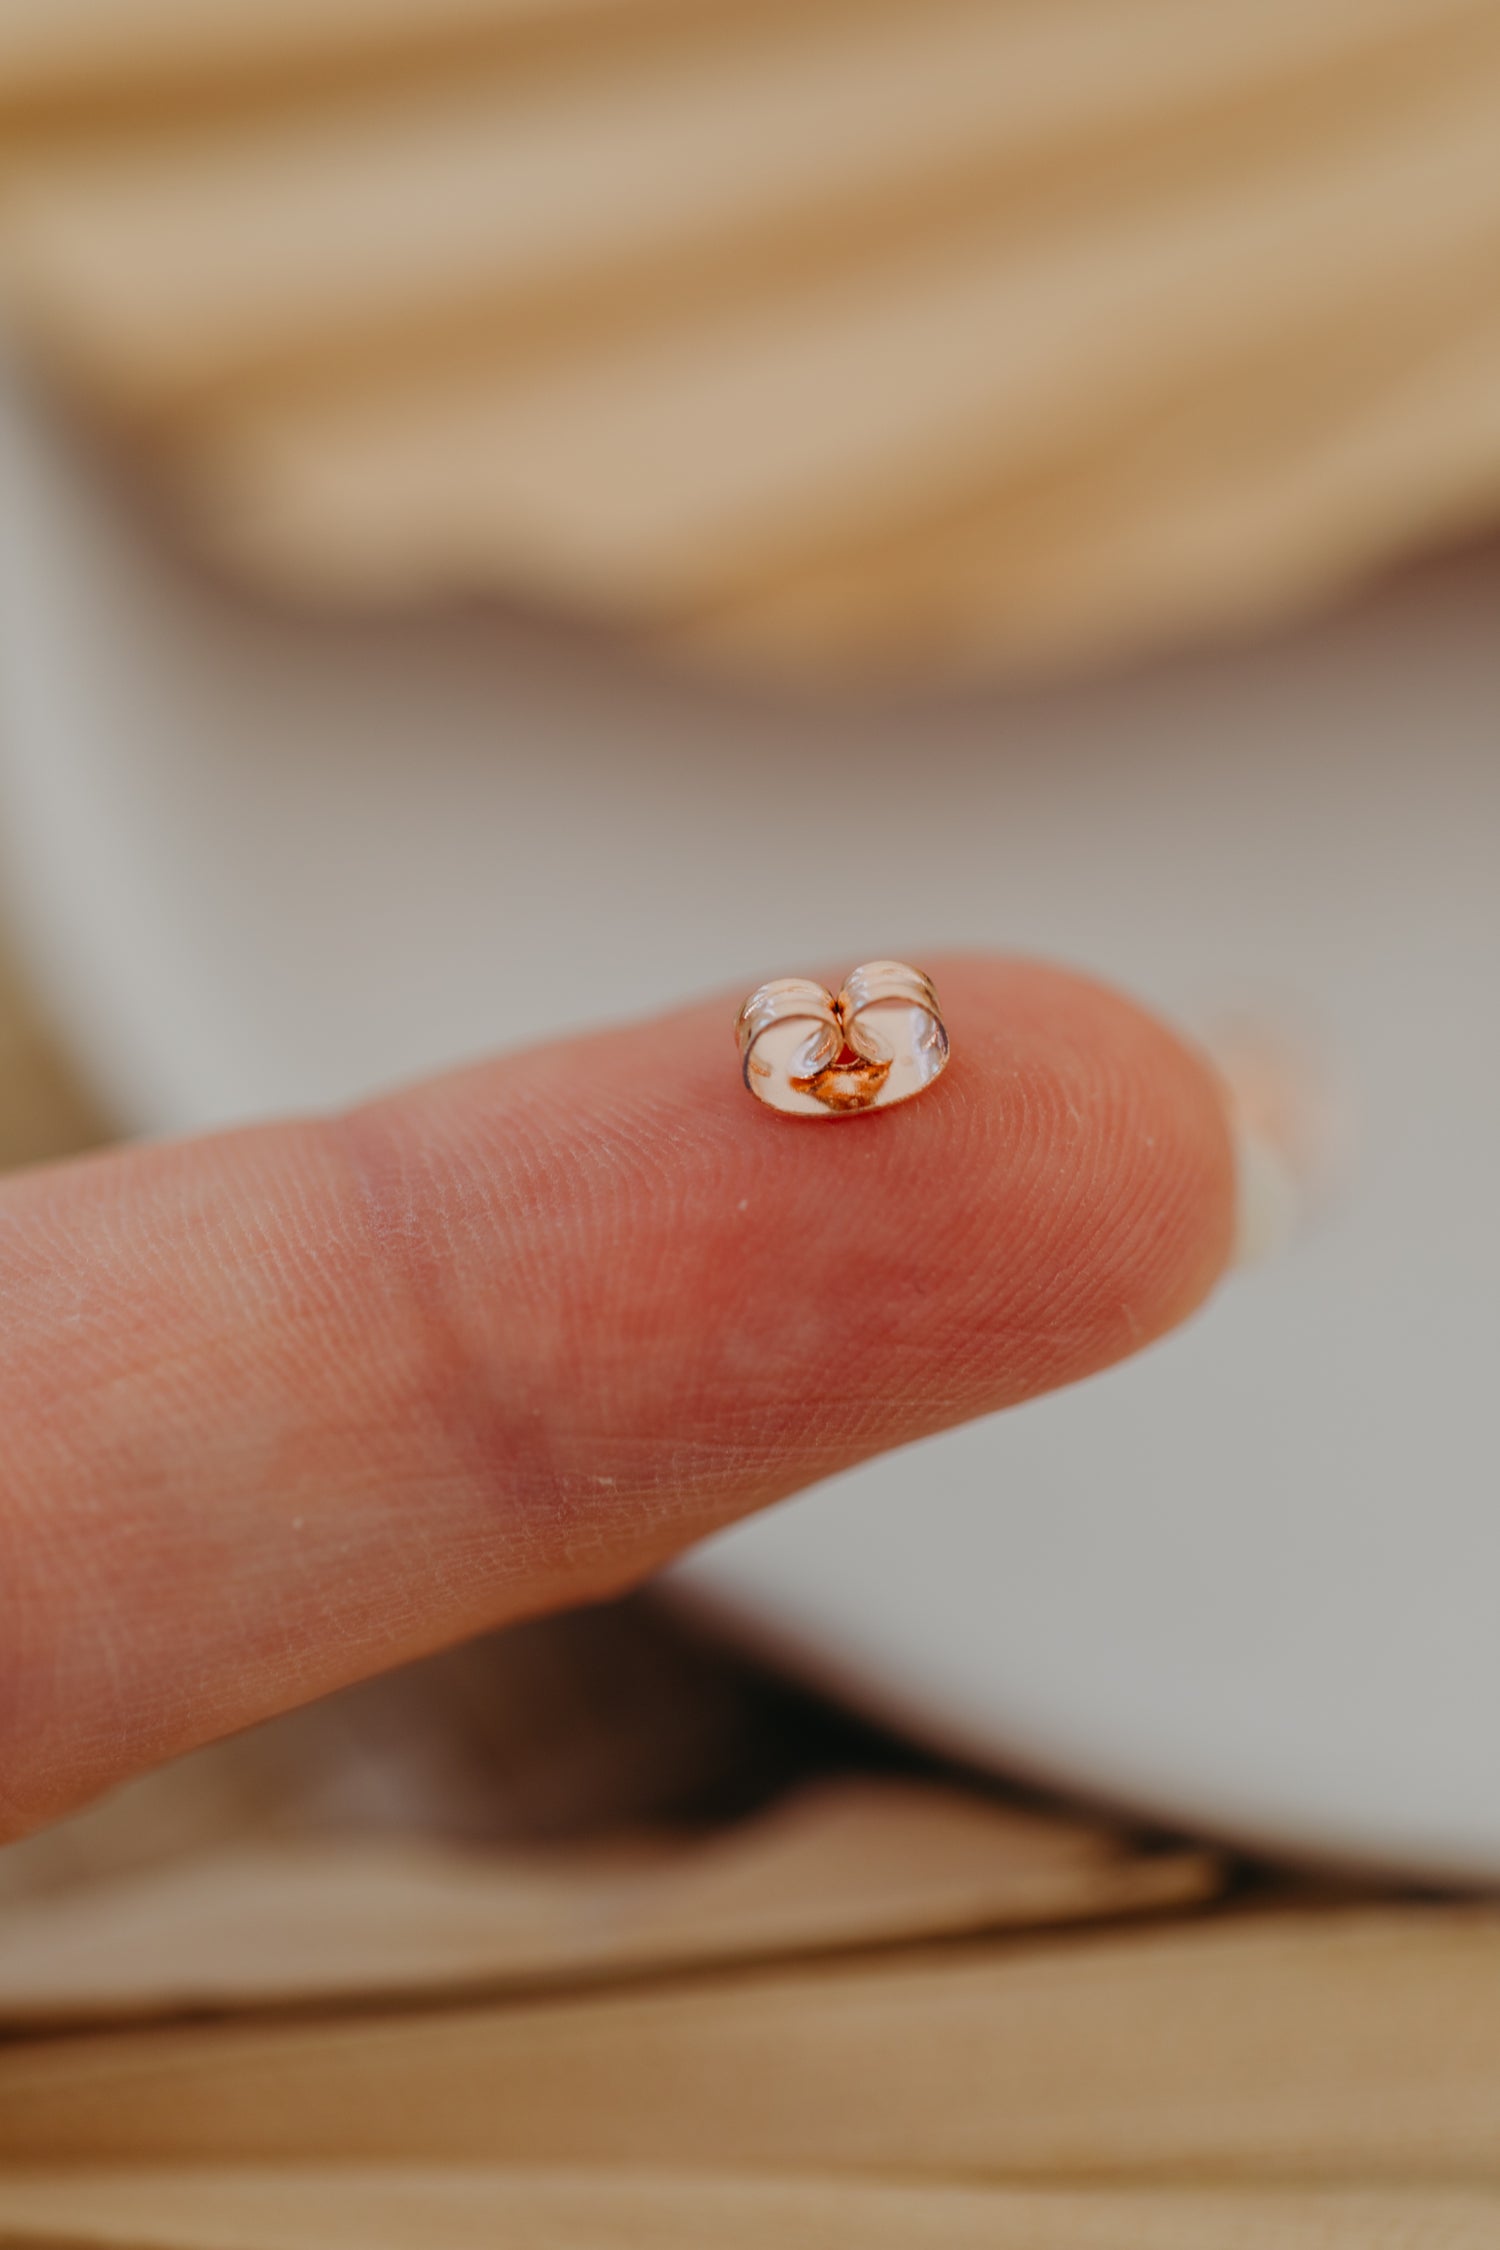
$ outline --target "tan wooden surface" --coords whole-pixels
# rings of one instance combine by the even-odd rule
[[[1110,1833],[927,1783],[853,1779],[813,1784],[759,1815],[696,1840],[647,1837],[505,1852],[457,1850],[413,1839],[334,1838],[244,1843],[101,1886],[90,1884],[0,1918],[0,2025],[132,2017],[188,2010],[480,1991],[624,1977],[729,1959],[771,1959],[916,1938],[1189,1908],[1215,1895],[1223,1864],[1205,1852],[1131,1853]]]
[[[1500,172],[1500,0],[1329,0],[1224,11],[1181,0],[801,0],[440,0],[323,0],[302,12],[156,0],[122,0],[19,0],[0,42],[13,119],[0,167],[0,302],[21,351],[118,439],[129,438],[185,541],[288,599],[316,605],[420,604],[478,591],[630,626],[702,661],[793,671],[1022,669],[1250,625],[1334,594],[1393,560],[1491,525],[1500,506]]]
[[[496,2250],[729,2250],[1489,2250],[1500,2237],[1500,2196],[1480,2190],[1271,2191],[912,2187],[756,2177],[505,2171],[268,2171],[261,2173],[115,2173],[0,2177],[0,2243],[18,2250],[258,2250]]]
[[[798,17],[771,9],[754,37],[701,36],[664,60],[654,45],[534,84],[504,62],[425,85],[386,81],[335,107],[308,106],[104,144],[91,159],[72,148],[19,165],[9,185],[3,242],[28,329],[71,378],[141,415],[182,411],[216,387],[315,370],[337,353],[347,372],[483,308],[507,314],[505,349],[513,351],[515,322],[626,287],[637,304],[673,276],[679,297],[726,248],[784,266],[807,256],[808,212],[826,205],[830,253],[914,219],[913,200],[981,207],[1063,185],[1078,199],[1078,167],[1102,167],[1112,134],[1162,139],[1184,133],[1200,162],[1208,108],[1248,109],[1308,71],[1389,74],[1395,48],[1407,74],[1423,62],[1418,28],[1454,61],[1474,0],[1334,0],[1313,11],[1284,0],[1251,14],[1206,12],[1188,0],[1138,0],[1131,8],[997,8],[967,0],[932,0],[920,10],[871,0],[853,38],[847,12],[815,5]]]
[[[904,2178],[1500,2184],[1500,1917],[1492,1908],[1384,1908],[1233,1913],[1138,1933],[1113,1930],[941,1948],[929,1955],[696,1977],[656,1988],[309,2024],[205,2026],[42,2041],[0,2052],[0,2161],[270,2162],[416,2160],[820,2171]]]

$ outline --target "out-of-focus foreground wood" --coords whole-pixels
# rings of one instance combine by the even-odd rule
[[[0,2161],[7,2163],[416,2161],[599,2164],[964,2180],[1500,2184],[1500,1922],[1489,1909],[1371,1909],[1233,1915],[1185,1926],[954,1946],[936,1955],[700,1976],[681,1984],[334,2021],[148,2030],[22,2044],[0,2055]]]
[[[1266,2192],[940,2188],[604,2171],[566,2174],[448,2169],[420,2171],[267,2170],[252,2173],[124,2172],[0,2178],[0,2243],[38,2250],[337,2250],[491,2250],[498,2243],[540,2250],[833,2250],[1197,2250],[1416,2250],[1489,2250],[1500,2229],[1500,2197],[1480,2191]]]
[[[1495,0],[1341,0],[1221,10],[1182,0],[803,0],[799,7],[674,0],[322,0],[306,9],[207,9],[194,0],[16,1],[0,40],[0,302],[25,353],[101,424],[131,442],[194,543],[285,596],[323,603],[411,602],[482,590],[624,624],[716,661],[795,669],[1024,667],[1239,624],[1320,596],[1395,555],[1488,524],[1500,503],[1500,7]]]
[[[0,1920],[0,2025],[62,2023],[199,2010],[555,1985],[742,1958],[768,1958],[984,1930],[1121,1916],[1199,1904],[1221,1886],[1223,1865],[1207,1852],[1133,1853],[1108,1831],[1015,1809],[934,1785],[872,1780],[814,1784],[762,1814],[697,1840],[639,1836],[509,1852],[463,1852],[409,1839],[250,1842],[20,1907]]]

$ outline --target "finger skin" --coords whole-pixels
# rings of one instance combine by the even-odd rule
[[[10,1180],[0,1195],[0,1832],[23,1833],[133,1771],[327,1690],[499,1622],[624,1588],[700,1534],[874,1453],[1099,1370],[1185,1317],[1223,1269],[1231,1238],[1232,1158],[1217,1085],[1201,1060],[1120,996],[1051,969],[970,957],[932,962],[954,1046],[945,1077],[912,1105],[850,1121],[787,1121],[761,1109],[740,1087],[727,1001],[473,1068],[328,1118],[91,1158]]]

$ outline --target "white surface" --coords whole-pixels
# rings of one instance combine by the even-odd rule
[[[1249,997],[1320,1026],[1361,1117],[1360,1165],[1324,1229],[1268,1270],[1234,1283],[1188,1333],[1102,1381],[863,1470],[711,1544],[684,1573],[803,1665],[941,1740],[1233,1834],[1437,1870],[1500,1873],[1500,1488],[1497,1477],[1500,761],[1500,567],[1481,560],[1269,649],[1098,686],[877,717],[797,714],[646,678],[563,639],[498,628],[298,628],[185,584],[74,466],[8,424],[0,529],[5,879],[54,1007],[113,1102],[141,1128],[177,1128],[339,1097],[475,1049],[572,1025],[583,1009],[652,1007],[709,984],[972,941],[1058,953],[1109,974],[1193,1023]],[[798,806],[778,884],[735,852],[746,805]],[[890,775],[919,743],[934,815],[914,832]],[[841,849],[845,780],[855,759],[864,774],[859,852]],[[869,867],[900,867],[900,911],[871,896]]]

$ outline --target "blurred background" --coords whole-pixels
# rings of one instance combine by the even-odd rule
[[[942,1763],[1280,1853],[1473,1881],[1500,1875],[1500,1519],[1496,1440],[1500,905],[1500,11],[1491,0],[1279,0],[1233,11],[1168,0],[298,0],[10,0],[0,17],[0,1152],[8,1163],[346,1097],[467,1053],[806,965],[973,943],[1052,953],[1126,984],[1215,1045],[1291,1055],[1331,1127],[1289,1239],[1182,1338],[1086,1389],[883,1461],[709,1545],[656,1599],[470,1652],[383,1687],[195,1763],[8,1860],[13,1891],[253,1828],[346,1820],[502,1836],[758,1803],[798,1773]]]

